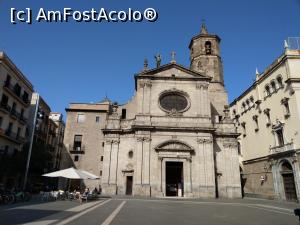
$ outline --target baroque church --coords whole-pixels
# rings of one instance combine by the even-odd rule
[[[201,33],[192,38],[189,45],[190,53],[190,69],[177,63],[173,56],[171,63],[164,65],[160,65],[160,56],[156,56],[157,68],[149,69],[146,61],[143,70],[135,76],[136,93],[132,100],[124,105],[112,105],[112,113],[108,117],[103,132],[105,141],[102,184],[102,190],[104,194],[131,194],[145,196],[225,197],[233,198],[241,196],[241,190],[237,138],[237,134],[233,123],[229,117],[228,100],[224,84],[222,63],[219,44],[221,39],[216,35],[208,33],[206,27],[202,24]]]
[[[193,197],[218,197],[237,198],[241,197],[241,187],[237,137],[239,136],[232,121],[229,116],[228,99],[224,84],[222,62],[220,54],[220,39],[217,35],[209,34],[204,24],[202,25],[200,33],[192,38],[189,45],[190,53],[190,67],[186,68],[175,61],[174,54],[170,63],[165,65],[161,65],[160,55],[156,56],[156,68],[150,69],[145,61],[143,70],[135,76],[135,95],[129,102],[123,105],[114,104],[108,101],[97,104],[71,104],[67,109],[67,121],[64,142],[65,146],[71,146],[70,154],[77,154],[73,160],[76,167],[94,172],[100,170],[100,183],[103,195],[128,195],[162,197],[166,196]],[[95,113],[103,116],[103,125],[100,131],[92,130],[95,126],[89,123],[89,118],[95,118]],[[95,156],[91,149],[98,149],[102,146],[101,167]],[[82,123],[87,115],[86,125]]]

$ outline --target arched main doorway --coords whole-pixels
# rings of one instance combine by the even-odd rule
[[[192,161],[191,159],[194,154],[194,149],[187,144],[180,141],[174,140],[169,140],[158,145],[155,149],[158,154],[158,158],[161,159],[161,190],[164,196],[175,196],[182,197],[187,196],[192,194],[192,167],[191,165]]]
[[[281,168],[281,172],[283,183],[285,195],[286,200],[291,201],[297,201],[297,197],[295,183],[293,169],[291,165],[287,162],[286,161],[282,163]]]

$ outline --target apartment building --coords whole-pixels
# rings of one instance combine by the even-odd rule
[[[253,84],[239,96],[230,104],[230,111],[236,125],[237,131],[241,134],[239,138],[240,150],[240,165],[242,173],[242,184],[245,195],[251,196],[289,200],[296,201],[300,199],[300,173],[299,169],[300,157],[300,60],[300,50],[299,46],[293,48],[292,41],[296,39],[289,39],[284,46],[285,48],[283,54],[274,60],[267,69],[260,73],[256,70],[256,78]]]
[[[28,124],[31,122],[28,120],[30,111],[30,101],[33,90],[33,86],[31,83],[17,67],[4,52],[0,52],[0,96],[1,100],[0,105],[0,154],[1,158],[4,162],[8,162],[8,158],[16,154],[21,151],[29,136]],[[19,171],[18,176],[11,174],[9,168],[3,163],[2,165],[6,167],[0,171],[0,183],[6,183],[10,186],[15,185],[16,180],[20,179],[19,177],[23,171]]]

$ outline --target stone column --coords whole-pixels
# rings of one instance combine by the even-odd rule
[[[203,105],[203,99],[204,101],[203,96],[202,83],[196,83],[196,87],[198,95],[197,97],[199,98],[198,103],[197,101],[198,106],[197,109],[198,111],[197,116],[203,116],[204,112]]]
[[[109,184],[110,176],[110,172],[111,156],[112,140],[106,140],[106,142],[104,148],[104,152],[103,169],[102,180],[102,184]]]
[[[211,112],[210,114],[210,102],[208,94],[208,85],[206,82],[203,86],[203,94],[204,98],[202,106],[203,106],[204,110],[204,116],[210,116]]]
[[[163,185],[163,176],[164,178],[163,174],[164,172],[163,168],[164,160],[163,162],[163,157],[158,156],[158,160],[157,161],[159,165],[159,190],[161,194],[162,197],[165,196],[165,192],[164,189],[165,189]]]
[[[199,93],[198,110],[198,115],[201,116],[209,116],[210,114],[209,109],[210,105],[209,105],[208,88],[208,84],[206,83],[202,83],[202,82],[200,83],[196,83],[196,89],[197,89]]]
[[[214,160],[213,143],[212,139],[208,137],[204,137],[206,138],[198,138],[197,141],[199,145],[200,159],[200,180],[199,195],[202,197],[215,197],[215,164]]]
[[[207,174],[206,172],[207,179],[206,177],[207,183],[207,193],[209,196],[210,197],[215,197],[215,169],[214,154],[213,145],[213,141],[211,138],[207,138],[204,144],[205,147],[204,147],[206,154],[206,168]]]
[[[150,80],[146,80],[144,84],[144,108],[143,113],[146,114],[150,114],[151,108],[151,89],[152,85]]]
[[[207,184],[206,177],[206,158],[204,146],[205,140],[206,139],[200,138],[197,139],[199,153],[197,159],[198,157],[198,172],[199,188],[199,194],[201,198],[204,191],[205,193],[206,191]]]
[[[136,141],[136,154],[135,152],[136,158],[135,156],[136,161],[135,178],[135,184],[138,185],[142,185],[142,174],[143,156],[143,138],[139,137],[138,137]]]
[[[166,162],[165,158],[161,158],[161,185],[163,196],[166,196]]]
[[[118,160],[119,144],[119,140],[113,140],[112,144],[111,153],[111,161],[110,178],[109,183],[115,185],[117,184],[117,178]]]
[[[278,164],[277,160],[271,159],[271,169],[273,177],[274,192],[275,196],[276,199],[280,199],[281,198],[279,184],[278,179],[279,181],[280,177],[278,177],[279,172],[278,171],[278,167],[277,163]]]
[[[223,143],[224,150],[225,154],[225,174],[222,176],[225,176],[226,182],[226,197],[232,198],[241,197],[241,186],[239,174],[239,170],[238,149],[238,143],[235,141],[229,141],[231,142],[227,142]]]
[[[150,151],[150,145],[151,139],[149,138],[144,138],[143,141],[143,160],[142,171],[143,171],[142,178],[142,184],[145,185],[150,185]]]
[[[294,177],[296,189],[297,197],[299,200],[300,196],[300,181],[299,166],[297,158],[297,154],[296,153],[292,156],[292,160],[291,160],[293,165],[294,171],[293,170],[294,174]]]
[[[138,114],[143,114],[144,112],[143,113],[144,105],[144,87],[145,85],[143,80],[138,80],[137,87],[137,103],[138,101],[137,108]]]
[[[193,196],[192,189],[192,185],[191,168],[192,159],[191,158],[187,158],[185,162],[183,162],[183,167],[184,181],[184,196],[187,197],[191,197]]]

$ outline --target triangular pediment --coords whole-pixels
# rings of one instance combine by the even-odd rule
[[[184,79],[201,79],[208,80],[208,82],[211,78],[200,73],[189,69],[179,64],[175,63],[171,63],[152,69],[143,71],[140,73],[136,75],[136,78],[148,77],[159,78],[168,78],[166,77],[177,79],[175,78]]]

